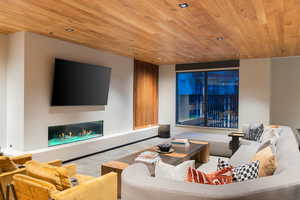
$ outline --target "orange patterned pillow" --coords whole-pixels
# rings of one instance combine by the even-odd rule
[[[232,167],[228,167],[215,172],[210,174],[206,174],[194,168],[189,167],[191,168],[188,169],[187,180],[188,182],[192,182],[197,183],[215,185],[219,185],[228,184],[233,182],[232,173]]]

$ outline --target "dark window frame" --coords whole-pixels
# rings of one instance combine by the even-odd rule
[[[234,67],[219,68],[209,69],[190,70],[176,71],[176,98],[176,103],[175,124],[178,126],[183,126],[192,127],[190,126],[202,128],[229,129],[236,129],[238,128],[239,118],[239,89],[237,90],[237,94],[236,94],[238,98],[237,105],[237,127],[234,128],[218,127],[207,126],[208,117],[207,106],[205,106],[204,112],[205,118],[205,122],[206,126],[194,125],[186,125],[178,123],[179,118],[178,109],[178,103],[179,105],[178,96],[178,74],[181,73],[201,72],[204,72],[205,74],[205,93],[204,97],[205,101],[204,104],[207,105],[207,100],[208,94],[207,96],[208,86],[208,77],[207,72],[211,72],[226,71],[237,71],[238,73],[238,79],[240,75],[239,67],[234,66]],[[238,81],[238,83],[238,89],[240,86]]]

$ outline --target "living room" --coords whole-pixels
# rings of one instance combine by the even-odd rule
[[[300,162],[298,129],[300,120],[298,75],[300,71],[299,30],[299,6],[297,2],[280,0],[236,1],[146,1],[29,1],[21,0],[0,2],[0,185],[0,200],[23,199],[89,200],[186,199],[298,199],[300,195],[300,176],[296,173]],[[242,181],[237,176],[237,169],[243,169],[256,166],[256,174]],[[62,171],[68,174],[65,187],[62,177]],[[207,180],[199,184],[199,176]],[[224,169],[219,168],[222,163],[227,165]],[[155,158],[145,161],[146,156]],[[218,176],[225,169],[230,170]]]

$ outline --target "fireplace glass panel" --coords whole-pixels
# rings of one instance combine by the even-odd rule
[[[71,143],[90,139],[103,136],[103,121],[97,121],[93,122],[90,122],[74,124],[67,125],[55,126],[48,127],[48,146],[53,146]]]

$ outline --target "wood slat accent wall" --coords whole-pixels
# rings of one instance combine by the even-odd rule
[[[134,129],[138,129],[156,125],[158,124],[158,65],[156,65],[136,60],[134,62],[134,101],[133,99],[134,107]]]

